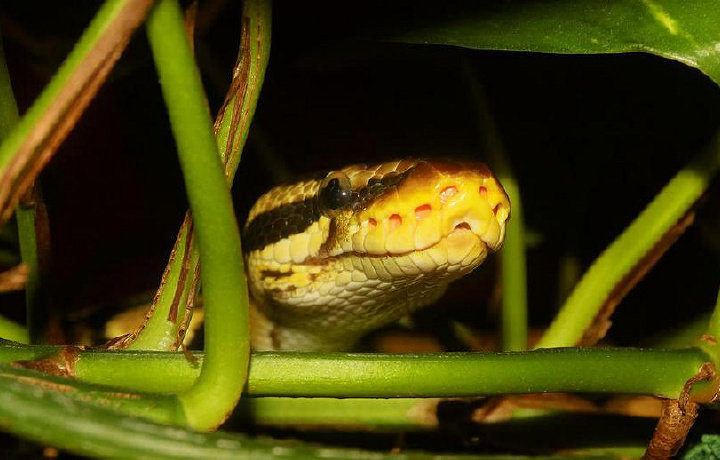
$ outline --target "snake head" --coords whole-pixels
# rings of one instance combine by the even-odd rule
[[[383,170],[366,167],[349,167],[341,171],[349,179],[356,194],[353,204],[345,213],[336,216],[336,234],[330,250],[331,255],[346,253],[366,254],[370,256],[398,256],[424,251],[434,261],[447,265],[478,266],[488,253],[500,248],[504,240],[505,228],[510,212],[510,202],[500,183],[483,163],[466,163],[404,160],[380,165]]]
[[[479,266],[488,254],[502,245],[510,209],[509,200],[501,185],[485,165],[477,163],[458,163],[415,160],[402,160],[372,165],[354,165],[329,173],[326,177],[274,188],[260,198],[251,211],[245,229],[244,240],[251,291],[256,304],[251,311],[253,322],[253,346],[257,349],[318,350],[349,349],[363,333],[394,321],[438,299],[449,283]]]

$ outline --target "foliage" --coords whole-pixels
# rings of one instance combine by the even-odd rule
[[[222,433],[202,434],[183,427],[164,427],[151,421],[208,430],[220,424],[232,410],[248,377],[246,394],[273,398],[241,401],[254,407],[256,420],[293,421],[291,402],[284,406],[282,396],[321,396],[326,398],[296,400],[304,423],[323,425],[336,410],[387,411],[388,425],[427,426],[428,420],[408,417],[409,408],[427,407],[412,397],[451,397],[551,391],[653,394],[675,399],[704,362],[720,364],[717,348],[711,340],[683,350],[635,349],[563,349],[516,353],[403,356],[352,354],[307,355],[259,354],[250,358],[247,337],[247,303],[239,239],[228,188],[246,139],[265,71],[268,47],[258,48],[264,32],[242,38],[237,69],[246,58],[245,86],[254,81],[254,90],[243,94],[236,78],[213,135],[204,94],[176,1],[162,0],[148,13],[147,32],[179,157],[194,223],[184,225],[160,292],[157,313],[131,347],[140,350],[169,350],[178,345],[183,332],[179,306],[193,301],[199,253],[205,309],[205,354],[194,358],[165,353],[87,351],[0,342],[0,360],[80,378],[81,382],[2,365],[0,372],[0,423],[14,433],[87,455],[116,456],[226,456],[317,455],[348,458],[372,456],[371,452],[287,444]],[[391,6],[363,5],[347,31],[315,14],[340,15],[331,4],[304,5],[306,35],[332,33],[371,42],[445,45],[474,50],[507,50],[540,53],[584,54],[646,52],[696,68],[720,86],[720,9],[709,0],[619,0],[611,2],[513,1],[429,3],[404,2]],[[108,0],[38,100],[16,124],[17,113],[6,72],[0,72],[0,133],[4,139],[0,151],[0,206],[6,219],[74,123],[58,123],[64,115],[77,120],[125,46],[133,28],[142,22],[140,1]],[[551,348],[576,345],[604,307],[624,297],[623,285],[632,285],[654,262],[646,262],[669,235],[677,239],[676,225],[707,191],[720,163],[717,136],[703,136],[704,147],[687,162],[583,276],[540,344]],[[506,320],[507,348],[522,349],[526,327],[525,242],[529,232],[520,225],[503,260],[506,286]],[[503,143],[475,74],[465,69],[481,132],[496,141],[487,143],[516,201],[523,195],[523,207],[531,213],[513,149]],[[257,25],[269,20],[269,0],[246,1],[241,23]],[[693,386],[692,399],[705,404],[716,394],[718,381],[712,375],[709,383]],[[25,338],[16,323],[0,321],[2,337]],[[720,295],[707,334],[720,336]],[[326,399],[327,397],[403,397],[391,403],[382,400]],[[383,421],[359,416],[356,420],[359,426],[382,427]],[[20,228],[26,245],[32,246],[33,223]],[[87,85],[78,85],[77,75],[87,75]],[[29,301],[29,309],[43,308]],[[712,449],[712,438],[702,444]]]

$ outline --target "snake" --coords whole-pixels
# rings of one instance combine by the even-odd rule
[[[251,346],[256,351],[350,351],[365,334],[394,322],[438,300],[451,282],[467,274],[482,264],[488,255],[502,246],[510,213],[510,201],[500,182],[484,163],[416,159],[404,159],[374,164],[355,164],[285,185],[276,186],[258,198],[250,210],[241,235],[250,294],[250,324]]]

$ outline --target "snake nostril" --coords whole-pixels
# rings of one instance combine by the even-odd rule
[[[415,208],[415,213],[416,219],[420,220],[421,219],[427,217],[432,212],[432,208],[430,204],[424,204]]]
[[[487,187],[483,186],[480,186],[479,188],[479,192],[481,196],[486,197],[487,197],[488,191]]]
[[[377,223],[376,219],[372,218],[369,218],[368,221],[368,226],[370,230],[374,229],[377,225]]]
[[[471,230],[471,227],[469,223],[465,222],[461,222],[456,225],[455,228],[457,230],[463,229],[464,230]]]
[[[401,225],[402,225],[402,217],[398,214],[392,214],[389,218],[390,228],[395,228]]]
[[[453,196],[457,193],[457,188],[454,186],[448,186],[443,189],[440,193],[440,200],[444,203],[446,202]]]

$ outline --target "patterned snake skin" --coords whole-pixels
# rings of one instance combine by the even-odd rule
[[[441,296],[450,282],[470,272],[484,261],[488,253],[499,249],[504,239],[505,225],[510,213],[510,203],[500,183],[485,165],[478,163],[460,163],[414,160],[404,160],[371,165],[352,165],[323,177],[274,188],[259,198],[251,210],[244,229],[243,242],[251,293],[251,337],[254,350],[330,351],[350,349],[365,333],[395,321],[420,307],[433,303]]]

